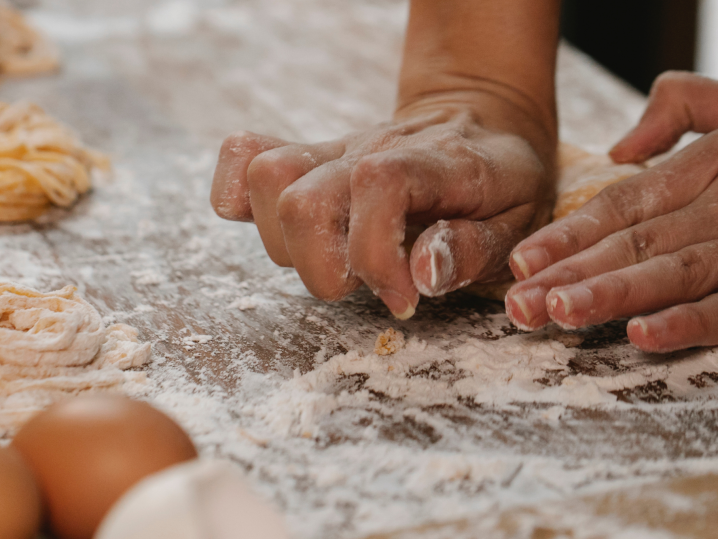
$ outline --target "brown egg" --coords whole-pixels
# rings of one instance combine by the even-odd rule
[[[5,539],[29,539],[34,538],[39,530],[41,522],[41,504],[40,495],[32,473],[20,455],[12,448],[0,448],[0,538]]]
[[[170,466],[197,457],[196,449],[187,435],[174,421],[148,404],[117,396],[104,395],[79,397],[54,405],[32,418],[17,434],[12,444],[22,455],[33,471],[39,485],[46,508],[49,528],[60,539],[90,539],[107,511],[130,487],[146,476]]]

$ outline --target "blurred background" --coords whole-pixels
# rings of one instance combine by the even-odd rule
[[[594,58],[603,65],[641,91],[647,93],[655,77],[662,72],[671,69],[698,71],[718,79],[718,0],[564,0],[563,9],[562,32],[568,41]]]

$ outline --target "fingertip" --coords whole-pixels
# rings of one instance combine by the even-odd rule
[[[376,293],[376,294],[385,304],[389,309],[394,317],[402,321],[410,319],[414,316],[419,300],[418,293],[412,300],[403,295],[395,291],[389,290],[383,290]]]
[[[638,348],[646,352],[657,353],[670,351],[673,349],[666,346],[667,326],[664,320],[659,316],[652,316],[650,317],[637,317],[630,320],[627,325],[627,335],[631,343]]]
[[[639,164],[645,162],[651,156],[652,148],[646,147],[646,143],[642,143],[640,139],[640,134],[635,131],[630,133],[617,143],[609,150],[608,154],[614,163],[619,164]]]
[[[625,141],[621,141],[609,150],[608,154],[615,164],[625,164],[629,163],[634,162],[633,156],[629,149],[624,142]]]
[[[515,286],[508,293],[505,299],[505,306],[507,315],[513,324],[520,329],[526,331],[530,331],[538,329],[544,326],[550,321],[545,307],[547,290],[541,287],[530,288],[527,290],[516,290]]]
[[[228,171],[220,169],[220,165],[218,165],[214,178],[210,194],[210,204],[217,215],[222,219],[234,221],[251,221],[252,217],[249,199],[249,192],[243,189],[243,179],[238,175],[232,177]]]

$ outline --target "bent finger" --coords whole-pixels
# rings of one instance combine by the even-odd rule
[[[708,133],[718,128],[718,82],[692,73],[671,71],[663,74],[657,78],[651,90],[647,109],[637,126],[610,150],[610,156],[618,163],[641,163],[654,156],[670,150],[686,132]]]
[[[214,175],[210,198],[211,204],[219,217],[229,220],[250,222],[252,217],[247,180],[247,170],[251,161],[261,153],[276,148],[290,144],[280,139],[244,131],[240,131],[227,137],[222,145]]]
[[[470,216],[481,206],[481,189],[475,188],[482,180],[481,164],[472,162],[462,170],[457,170],[454,161],[443,152],[432,148],[412,148],[391,150],[366,156],[358,161],[351,175],[351,207],[349,229],[349,250],[351,266],[357,274],[384,302],[398,319],[406,319],[413,316],[420,294],[413,282],[408,259],[403,246],[408,215],[413,215],[418,223],[434,222],[441,218],[460,218]]]
[[[277,209],[283,231],[285,244],[292,263],[308,290],[317,298],[330,301],[341,299],[360,286],[362,282],[351,269],[349,262],[347,239],[350,200],[349,183],[351,163],[338,159],[313,170],[284,190],[278,200]]]
[[[284,237],[277,212],[277,202],[282,191],[312,170],[332,160],[340,158],[344,152],[344,144],[338,141],[310,145],[294,144],[270,150],[259,155],[250,163],[247,174],[252,212],[267,253],[276,264],[287,267],[292,265],[284,241]]]
[[[699,346],[713,346],[718,345],[718,294],[713,294],[698,302],[678,305],[657,313],[632,319],[628,324],[627,329],[628,337],[633,344],[644,351],[664,353]]]

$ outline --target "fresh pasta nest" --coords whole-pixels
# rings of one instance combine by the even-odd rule
[[[56,48],[38,32],[28,26],[20,12],[6,5],[0,0],[0,75],[25,76],[54,71],[59,67],[59,55]]]
[[[22,221],[36,218],[46,212],[52,204],[63,207],[70,207],[80,196],[91,188],[91,173],[94,168],[109,169],[109,160],[100,153],[84,148],[76,136],[67,128],[50,117],[38,106],[28,102],[9,104],[0,102],[0,222]]]

